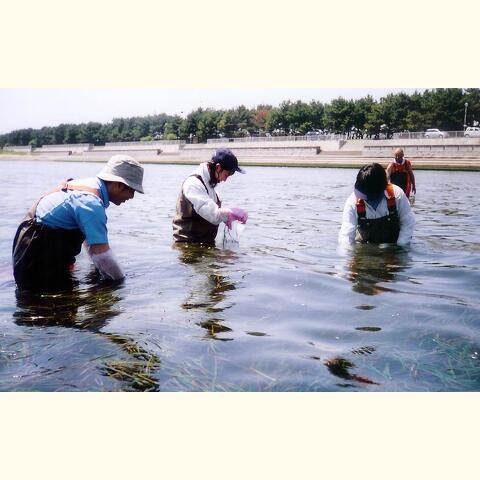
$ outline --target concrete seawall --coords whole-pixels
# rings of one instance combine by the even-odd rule
[[[372,162],[377,162],[386,167],[391,159],[360,156],[322,155],[311,157],[264,157],[260,156],[254,157],[239,157],[240,164],[246,166],[306,167],[331,168],[359,168],[363,165]],[[415,170],[449,170],[480,171],[480,158],[451,158],[447,157],[441,158],[413,158],[409,157],[412,161]],[[20,161],[24,160],[41,161],[76,162],[105,163],[110,156],[101,156],[51,155],[34,156],[30,155],[13,155],[1,154],[0,160],[11,160]],[[144,156],[139,153],[131,155],[143,164],[175,164],[196,165],[208,159],[204,157],[163,156]]]
[[[391,156],[393,150],[400,147],[404,150],[405,156],[425,158],[434,157],[476,157],[480,158],[480,138],[473,138],[471,139],[461,138],[445,139],[415,140],[394,140],[372,141],[366,142],[363,147],[362,152],[364,156],[377,158],[378,157],[387,157]]]
[[[0,159],[21,160],[84,162],[105,162],[113,155],[121,153],[131,155],[142,163],[163,164],[196,164],[208,160],[216,148],[230,148],[237,156],[242,165],[345,168],[358,168],[362,165],[375,161],[387,166],[393,157],[393,150],[398,147],[402,147],[416,169],[468,170],[480,172],[480,138],[473,139],[453,138],[452,139],[388,140],[335,140],[268,142],[257,141],[231,142],[185,145],[184,143],[166,144],[144,142],[114,143],[99,147],[87,145],[73,149],[71,145],[63,145],[48,146],[29,152],[16,153],[2,152]]]

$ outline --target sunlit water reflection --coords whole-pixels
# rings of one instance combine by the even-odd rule
[[[32,162],[3,162],[4,200],[0,206],[3,221],[0,227],[0,390],[81,391],[127,390],[140,391],[453,391],[480,390],[480,308],[478,299],[480,255],[478,232],[480,218],[475,193],[480,173],[416,171],[419,192],[414,207],[418,224],[411,248],[360,246],[346,256],[336,251],[343,204],[352,187],[357,170],[250,167],[246,176],[236,175],[218,189],[225,205],[246,207],[250,219],[237,244],[220,231],[216,248],[172,247],[171,221],[178,191],[191,166],[145,165],[145,194],[121,206],[108,208],[110,243],[128,274],[125,284],[118,286],[97,286],[86,256],[80,255],[76,271],[78,286],[69,294],[34,297],[16,292],[11,272],[11,242],[18,222],[37,197],[65,178],[89,176],[97,172],[99,164]]]

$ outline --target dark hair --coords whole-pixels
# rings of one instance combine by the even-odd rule
[[[210,177],[209,183],[212,188],[214,188],[218,183],[218,181],[215,174],[216,165],[220,164],[212,159],[207,164],[208,169]]]
[[[363,166],[358,172],[355,185],[355,188],[369,197],[372,198],[378,197],[386,189],[387,183],[387,178],[385,170],[379,163],[373,163]]]

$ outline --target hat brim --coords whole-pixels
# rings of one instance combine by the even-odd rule
[[[105,181],[110,181],[119,182],[124,184],[133,189],[137,192],[144,195],[144,191],[142,185],[127,181],[121,177],[114,175],[106,173],[101,173],[97,175],[97,177]]]

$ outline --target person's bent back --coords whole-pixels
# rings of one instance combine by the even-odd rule
[[[134,196],[135,191],[142,193],[143,167],[131,157],[124,155],[117,155],[112,157],[102,171],[95,177],[78,180],[69,180],[42,197],[30,210],[18,228],[14,239],[12,251],[14,276],[17,284],[20,288],[35,290],[55,290],[69,287],[71,283],[71,273],[77,256],[81,250],[82,242],[86,242],[91,259],[103,278],[120,280],[124,275],[109,246],[107,231],[107,218],[105,210],[110,202],[119,205]]]

